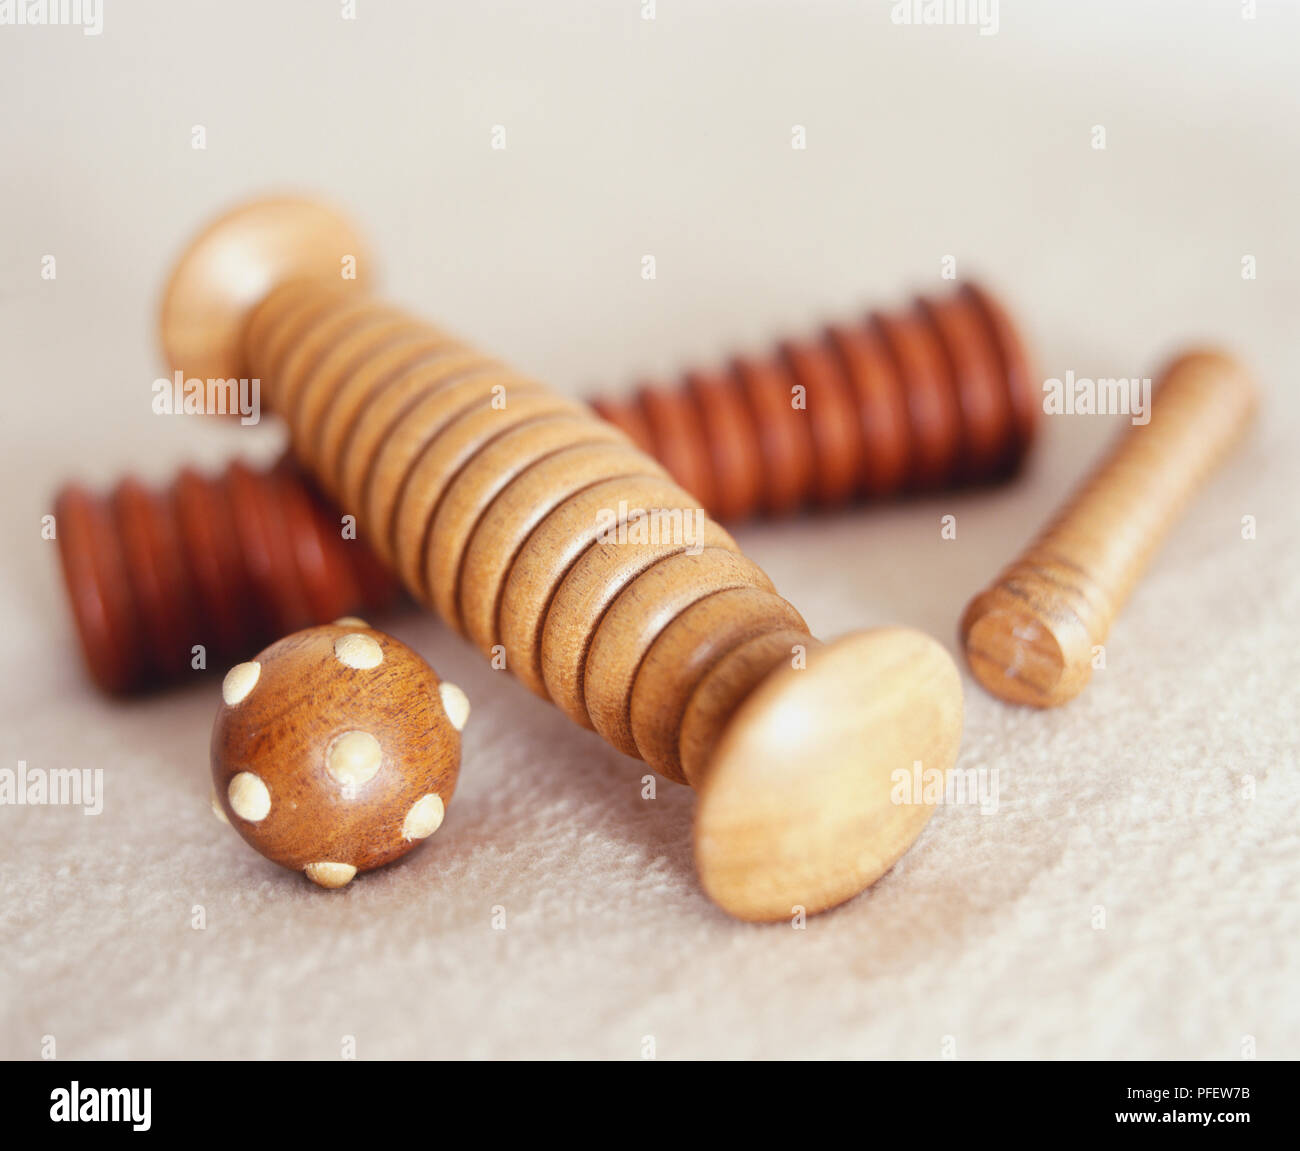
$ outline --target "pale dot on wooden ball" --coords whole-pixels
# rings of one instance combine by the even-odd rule
[[[463,691],[439,679],[430,666],[410,648],[352,616],[287,636],[227,673],[210,744],[214,811],[263,855],[327,888],[343,888],[357,874],[392,862],[432,835],[441,825],[459,774],[460,734],[470,710]]]

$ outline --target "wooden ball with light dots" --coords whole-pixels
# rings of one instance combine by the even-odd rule
[[[286,636],[226,674],[211,743],[214,811],[261,854],[327,888],[342,888],[357,874],[397,860],[439,828],[459,775],[460,733],[470,712],[462,690],[441,680],[420,656],[393,638],[351,617]]]

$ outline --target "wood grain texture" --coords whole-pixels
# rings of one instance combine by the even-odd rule
[[[400,324],[406,318],[385,308],[371,297],[354,298],[349,297],[319,313],[295,332],[274,377],[276,390],[275,405],[277,410],[285,412],[291,427],[298,424],[299,395],[306,380],[327,352],[369,322],[384,320]]]
[[[807,634],[807,626],[797,609],[773,591],[760,587],[737,585],[703,596],[672,619],[652,641],[636,670],[628,706],[628,720],[637,754],[663,775],[677,782],[686,783],[679,744],[686,708],[703,678],[727,653],[756,638],[788,631]]]
[[[294,450],[308,468],[315,463],[317,439],[322,422],[333,399],[356,369],[378,350],[399,345],[404,337],[419,336],[420,326],[405,316],[385,311],[364,320],[322,352],[315,363],[306,374],[298,393],[292,422]]]
[[[500,640],[498,620],[502,594],[515,559],[531,534],[571,497],[605,480],[644,477],[668,479],[662,468],[621,437],[613,442],[582,442],[566,446],[529,466],[504,486],[480,517],[465,547],[459,575],[458,603],[465,635],[488,655]],[[593,416],[583,420],[591,429],[599,426]]]
[[[322,281],[316,303],[306,281],[267,300],[276,314],[249,322],[245,358],[266,375],[271,406],[291,424],[295,444],[382,554],[396,557],[409,588],[484,651],[630,756],[644,756],[669,779],[688,780],[702,791],[696,854],[708,889],[723,908],[750,919],[775,919],[832,906],[875,878],[913,840],[929,811],[892,803],[880,785],[921,757],[945,771],[956,755],[960,732],[961,686],[950,660],[933,641],[907,631],[868,632],[819,646],[764,574],[702,509],[716,499],[738,516],[758,499],[772,507],[795,507],[810,491],[829,503],[857,490],[867,434],[856,400],[865,393],[829,336],[787,345],[773,367],[692,376],[684,390],[645,390],[639,410],[621,412],[633,438],[649,438],[668,468],[587,408],[547,404],[545,390],[459,343],[450,343],[402,361],[390,342],[356,342],[368,324],[405,331],[400,311],[341,299],[336,285]],[[301,571],[296,580],[264,590],[287,607],[311,603]],[[487,416],[484,403],[506,381],[508,393],[501,422]],[[802,474],[770,475],[772,442]],[[763,427],[749,396],[758,387],[778,436]],[[652,536],[638,506],[670,512]],[[269,553],[276,551],[267,513],[257,535]],[[341,881],[335,867],[316,870],[317,882]],[[802,393],[812,398],[809,416],[790,404]],[[255,809],[262,793],[248,782],[248,805]],[[688,469],[690,484],[668,473]]]
[[[353,874],[385,865],[406,854],[436,829],[456,787],[460,760],[460,733],[445,705],[441,681],[425,661],[400,642],[357,621],[339,621],[286,636],[228,674],[212,732],[211,765],[214,795],[231,826],[261,854],[326,886],[341,886]]]
[[[395,555],[399,575],[408,586],[424,588],[424,562],[430,528],[447,488],[471,460],[493,441],[513,429],[556,416],[576,416],[582,412],[578,404],[563,397],[544,392],[524,393],[498,405],[496,396],[490,396],[466,407],[426,444],[402,486],[395,514]]]
[[[336,499],[341,488],[344,450],[350,439],[358,415],[367,405],[372,397],[390,387],[425,362],[464,353],[455,342],[440,333],[429,330],[419,330],[368,352],[360,362],[352,364],[346,376],[340,379],[332,396],[326,398],[318,429],[310,435],[311,444],[302,457],[307,465],[316,475],[323,490]],[[302,440],[309,435],[304,427]]]
[[[1159,375],[1147,424],[1131,426],[1030,547],[966,607],[960,630],[971,670],[986,689],[1009,702],[1042,707],[1058,706],[1077,696],[1090,680],[1094,646],[1104,644],[1114,620],[1186,503],[1250,425],[1256,405],[1256,388],[1242,365],[1226,353],[1194,350],[1177,358]]]
[[[813,912],[839,904],[882,876],[914,841],[934,811],[931,803],[901,800],[897,780],[915,764],[944,773],[952,763],[962,724],[960,677],[952,660],[935,640],[907,629],[882,629],[848,636],[808,650],[806,667],[784,666],[761,681],[743,701],[722,733],[701,786],[695,826],[695,856],[702,884],[715,901],[742,918],[767,919],[780,908]],[[778,770],[781,764],[798,766],[798,771]]]
[[[574,451],[589,445],[621,448],[625,442],[612,427],[601,425],[578,414],[558,413],[508,430],[490,442],[450,480],[430,526],[426,550],[423,589],[441,616],[464,635],[460,596],[464,575],[465,556],[482,520],[499,496],[519,477],[559,452]]]
[[[806,664],[807,652],[821,645],[803,628],[773,630],[738,643],[711,664],[691,690],[678,727],[678,757],[682,775],[688,784],[698,790],[707,777],[715,749],[730,719],[759,684],[783,667],[797,668]]]
[[[505,368],[490,368],[444,383],[408,407],[380,442],[362,489],[362,510],[369,534],[376,542],[376,551],[390,564],[396,560],[395,516],[397,507],[416,461],[458,417],[486,403],[509,407],[510,402],[541,390],[540,384]]]
[[[686,551],[691,545],[683,540],[648,539],[621,543],[615,541],[599,542],[584,552],[567,571],[551,600],[542,625],[541,648],[541,669],[548,697],[575,722],[589,728],[593,726],[585,704],[584,675],[592,637],[612,603],[631,581],[661,559]],[[712,520],[706,520],[700,542],[704,548],[740,549],[730,534]]]
[[[590,639],[584,676],[584,700],[595,730],[625,754],[638,755],[630,715],[632,690],[644,658],[663,630],[681,613],[701,598],[731,587],[756,587],[773,592],[771,581],[757,565],[737,551],[706,548],[694,555],[689,549],[664,558],[627,583],[604,613]],[[661,714],[657,718],[662,723],[670,718]]]
[[[605,538],[617,539],[620,530],[633,529],[644,518],[656,523],[655,517],[676,511],[688,517],[697,513],[694,499],[669,478],[657,476],[630,476],[603,480],[578,492],[556,507],[528,536],[515,557],[503,589],[497,614],[499,638],[513,673],[538,694],[548,699],[542,660],[543,627],[560,586],[583,554]]]
[[[342,506],[356,514],[364,507],[366,490],[383,443],[399,426],[406,415],[425,397],[445,387],[450,388],[494,370],[500,365],[470,350],[450,349],[444,353],[419,361],[394,378],[384,387],[371,395],[357,413],[340,451],[336,488]]]

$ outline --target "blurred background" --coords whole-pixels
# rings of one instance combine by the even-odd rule
[[[338,1056],[339,1036],[356,1034],[361,1055],[640,1057],[649,1034],[660,1056],[1083,1057],[1240,1057],[1299,1053],[1297,865],[1295,521],[1300,223],[1300,14],[1292,3],[1001,0],[996,29],[896,24],[896,3],[594,0],[584,3],[105,2],[101,35],[66,27],[0,26],[0,364],[3,374],[0,750],[4,764],[104,765],[111,787],[102,817],[52,809],[0,809],[0,1055],[31,1058],[48,1032],[69,1056]],[[437,844],[338,897],[322,898],[224,835],[207,813],[206,743],[215,683],[118,706],[87,687],[42,515],[63,480],[167,479],[181,463],[276,455],[280,430],[153,415],[156,303],[172,259],[201,223],[234,202],[273,190],[322,194],[348,208],[371,239],[387,295],[574,395],[624,388],[943,287],[943,260],[1002,294],[1037,352],[1040,376],[1150,376],[1183,343],[1222,341],[1246,358],[1266,393],[1259,429],[1177,531],[1113,636],[1111,667],[1075,706],[1048,716],[1005,708],[969,682],[965,763],[1001,769],[1001,811],[943,810],[903,865],[866,896],[798,931],[737,925],[708,905],[690,874],[690,796],[666,783],[654,805],[639,800],[639,770],[487,667],[429,618],[391,626],[475,699],[461,789]],[[1060,500],[1123,420],[1048,418],[1029,468],[1014,486],[744,529],[740,540],[821,635],[887,622],[926,628],[954,648],[959,611]],[[1242,514],[1262,525],[1252,548],[1239,541]],[[958,515],[958,540],[940,540],[943,514]],[[1240,802],[1243,776],[1259,781],[1260,799]],[[505,933],[488,922],[498,904],[513,916]],[[209,909],[203,933],[190,928],[192,906]]]

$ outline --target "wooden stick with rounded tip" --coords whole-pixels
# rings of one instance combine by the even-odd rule
[[[1249,426],[1256,406],[1256,388],[1243,366],[1224,352],[1206,350],[1184,353],[1168,365],[1157,380],[1148,423],[1132,426],[1030,547],[967,606],[961,625],[962,640],[972,673],[987,690],[1009,702],[1042,707],[1058,706],[1076,697],[1090,680],[1094,647],[1105,642],[1112,623],[1182,509]]]
[[[413,595],[540,694],[617,747],[698,790],[695,857],[704,888],[723,909],[748,920],[774,920],[833,907],[875,882],[913,842],[933,810],[924,802],[900,802],[899,777],[910,777],[916,762],[946,772],[958,753],[962,706],[960,678],[951,657],[932,638],[904,629],[879,629],[820,644],[767,578],[650,456],[592,412],[371,297],[339,268],[365,269],[359,239],[346,221],[311,201],[255,201],[221,219],[187,249],[170,281],[162,311],[162,340],[174,367],[191,375],[259,378],[269,407],[286,419],[295,455],[398,572]]]

